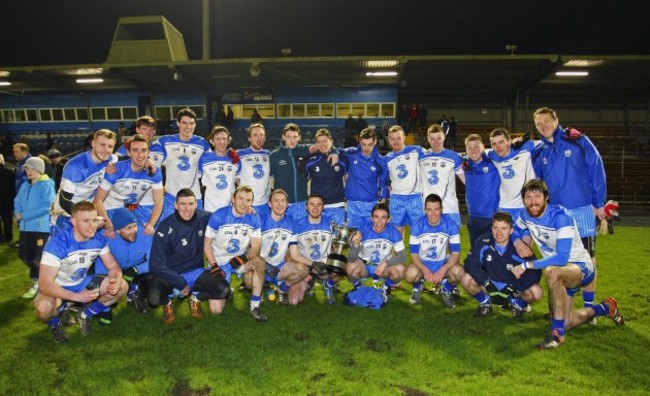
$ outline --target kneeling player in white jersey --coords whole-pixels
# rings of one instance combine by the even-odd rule
[[[412,226],[410,236],[411,264],[406,271],[406,281],[413,284],[413,291],[410,300],[411,304],[419,304],[424,283],[426,281],[442,285],[441,295],[445,305],[450,308],[455,308],[453,289],[460,281],[465,272],[459,264],[460,254],[460,242],[459,227],[454,221],[442,216],[442,200],[437,194],[431,194],[425,198],[425,214]]]
[[[321,271],[322,263],[326,262],[331,246],[332,231],[331,228],[331,219],[323,215],[324,205],[324,200],[320,195],[312,194],[307,199],[306,204],[307,216],[306,220],[296,224],[295,231],[296,238],[298,245],[298,254],[295,256],[291,255],[292,260],[306,266],[311,266],[322,275],[325,297],[328,304],[335,304],[334,288],[341,277],[333,274],[329,275],[325,272]],[[316,278],[313,276],[308,278],[305,270],[305,282],[311,282],[311,286]],[[304,295],[307,288],[300,287],[300,289]]]
[[[355,289],[361,286],[361,278],[385,279],[382,287],[385,301],[388,302],[391,291],[391,287],[404,278],[406,257],[405,248],[401,234],[395,225],[389,222],[390,216],[388,205],[384,202],[375,205],[371,212],[370,222],[366,221],[351,238],[351,246],[346,269],[349,279]]]
[[[122,278],[122,271],[112,255],[106,238],[96,232],[98,223],[97,213],[94,206],[89,201],[83,201],[73,205],[71,209],[71,219],[72,227],[64,230],[49,239],[43,250],[39,276],[39,292],[34,301],[37,317],[48,324],[55,342],[66,342],[68,339],[64,331],[60,316],[66,306],[65,301],[71,301],[88,305],[78,317],[82,336],[90,334],[92,317],[102,312],[108,307],[116,303],[128,291],[128,285]],[[88,275],[97,257],[101,257],[108,273],[107,277]]]
[[[211,274],[224,277],[228,282],[234,272],[239,276],[243,275],[243,282],[252,289],[252,295],[250,303],[250,314],[258,321],[265,322],[268,318],[259,310],[264,280],[266,263],[260,255],[261,243],[261,226],[259,216],[254,213],[250,214],[253,201],[253,192],[251,187],[245,186],[239,186],[233,194],[232,205],[217,210],[209,219],[204,238],[204,251],[211,268]],[[210,312],[217,314],[223,313],[226,299],[210,301]]]
[[[533,239],[538,246],[543,258],[538,260],[528,261],[512,268],[512,272],[518,279],[529,269],[546,269],[545,275],[549,288],[549,303],[552,317],[551,330],[547,337],[537,345],[537,349],[555,349],[564,343],[565,329],[572,328],[584,323],[596,316],[608,316],[618,325],[623,325],[624,321],[618,310],[616,298],[610,297],[600,304],[590,307],[573,310],[573,296],[576,291],[595,282],[596,270],[589,254],[582,244],[575,222],[560,206],[547,203],[549,196],[546,184],[541,179],[533,179],[525,184],[520,193],[526,209],[516,221],[516,232],[519,240],[515,242],[518,252],[523,258],[533,253],[528,245]]]
[[[303,299],[311,279],[310,272],[318,274],[314,267],[319,268],[324,272],[324,263],[318,263],[314,266],[312,262],[306,262],[309,260],[296,261],[300,256],[294,231],[295,227],[294,222],[286,213],[288,206],[288,195],[283,189],[274,189],[271,193],[269,202],[270,212],[261,219],[262,225],[262,243],[261,256],[266,260],[266,282],[274,283],[277,287],[280,304],[298,305]],[[288,252],[290,259],[286,260]]]

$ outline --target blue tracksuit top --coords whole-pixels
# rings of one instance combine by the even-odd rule
[[[546,182],[549,190],[549,202],[571,209],[592,205],[599,208],[604,206],[607,192],[606,177],[602,159],[598,151],[589,138],[584,135],[576,140],[572,141],[566,139],[562,126],[558,126],[553,135],[553,143],[542,137],[543,144],[538,149],[534,156],[534,165],[536,174]]]
[[[306,166],[307,174],[307,179],[311,180],[311,193],[321,195],[324,200],[324,204],[331,204],[345,202],[345,197],[343,181],[343,177],[347,171],[347,168],[343,161],[338,161],[335,166],[328,162],[328,156],[319,152],[313,154],[308,158]]]
[[[150,272],[168,281],[175,288],[181,290],[186,286],[186,281],[180,274],[204,267],[204,255],[203,246],[205,230],[211,213],[200,210],[197,210],[193,218],[188,221],[183,220],[176,212],[163,220],[156,228],[149,261]]]
[[[375,147],[370,155],[366,157],[362,152],[361,145],[355,147],[340,149],[340,155],[341,161],[345,163],[347,167],[349,176],[345,188],[345,194],[348,201],[376,202],[380,199],[387,199],[389,195],[387,183],[389,172],[384,158],[380,155],[379,150]]]
[[[517,279],[508,268],[512,266],[520,265],[522,262],[535,260],[534,256],[522,258],[518,254],[511,238],[503,254],[499,254],[496,248],[496,243],[491,233],[484,234],[477,239],[467,257],[464,264],[465,271],[470,274],[475,281],[479,284],[484,284],[488,279],[493,281],[505,283],[516,286],[519,291],[523,291],[540,281],[542,272],[541,270],[527,270],[521,278]]]
[[[499,200],[499,195],[500,179],[497,168],[494,165],[488,158],[487,154],[482,154],[483,160],[477,164],[468,158],[469,169],[465,170],[466,190],[465,198],[469,215],[473,217],[484,218],[491,218],[498,208]]]

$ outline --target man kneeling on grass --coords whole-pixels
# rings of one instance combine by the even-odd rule
[[[214,212],[208,222],[205,234],[203,250],[210,266],[212,275],[229,282],[233,273],[242,278],[245,286],[252,289],[252,296],[250,302],[250,315],[259,322],[266,322],[267,318],[260,310],[261,296],[265,278],[266,262],[260,255],[261,243],[261,225],[260,218],[252,209],[254,194],[252,188],[248,186],[239,186],[235,191],[232,197],[232,205],[224,207]],[[210,302],[210,311],[215,314],[221,314],[225,306],[225,298]]]
[[[112,255],[106,237],[97,233],[98,221],[96,209],[91,202],[83,201],[73,205],[71,209],[71,220],[72,226],[49,239],[43,250],[39,276],[39,293],[34,301],[37,317],[48,324],[55,342],[60,343],[68,340],[62,325],[67,321],[60,317],[66,306],[65,301],[69,301],[88,304],[78,317],[81,334],[88,335],[91,331],[91,318],[115,303],[127,292],[128,286],[122,278],[122,271]],[[107,276],[88,275],[88,271],[100,256],[108,272]]]
[[[227,298],[230,292],[230,288],[223,278],[215,277],[209,270],[204,268],[203,250],[204,234],[210,213],[197,209],[197,200],[191,189],[182,189],[177,192],[175,203],[175,212],[160,223],[155,232],[151,252],[149,265],[150,271],[154,276],[145,284],[139,284],[140,293],[138,298],[145,298],[149,305],[154,307],[163,305],[163,321],[167,324],[173,323],[176,318],[172,301],[173,296],[183,298],[189,296],[189,303],[192,316],[197,319],[202,319],[201,301],[209,300],[210,304],[214,301]]]
[[[624,321],[619,312],[616,299],[609,297],[600,304],[585,308],[573,310],[573,296],[578,289],[593,286],[596,276],[596,269],[589,254],[583,245],[574,220],[558,205],[548,203],[549,193],[546,185],[541,179],[532,179],[522,187],[521,196],[524,202],[525,211],[521,211],[515,224],[516,246],[519,254],[524,257],[532,254],[529,244],[533,239],[538,246],[543,258],[538,260],[528,261],[511,269],[514,276],[520,278],[529,270],[546,268],[545,275],[549,289],[549,304],[552,317],[551,330],[545,339],[537,345],[537,349],[555,349],[564,343],[565,329],[576,327],[597,316],[608,316],[618,325],[623,325]]]
[[[514,230],[512,217],[508,212],[497,212],[492,218],[492,232],[484,234],[477,239],[467,257],[464,266],[466,272],[461,281],[462,286],[479,302],[475,317],[486,317],[492,312],[492,304],[503,306],[510,306],[514,319],[523,320],[524,313],[529,304],[540,300],[543,296],[543,289],[538,285],[542,274],[541,270],[526,271],[524,275],[518,279],[509,271],[512,267],[530,260],[534,260],[534,256],[523,258],[519,256],[510,237]]]

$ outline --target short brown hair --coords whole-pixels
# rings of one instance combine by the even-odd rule
[[[443,129],[440,125],[436,124],[432,124],[427,130],[427,134],[441,133],[444,135],[445,133]]]
[[[261,128],[266,134],[266,131],[264,125],[260,123],[253,123],[248,127],[247,132],[248,137],[251,137],[251,132],[253,128]]]
[[[148,148],[150,147],[150,143],[149,142],[145,137],[140,134],[135,134],[124,142],[125,149],[130,152],[130,147],[133,142],[145,142]]]
[[[404,132],[403,128],[399,125],[392,125],[394,126],[390,127],[387,133],[388,134],[390,134],[396,132],[400,132],[404,133]]]
[[[74,204],[71,208],[71,214],[73,217],[76,213],[84,211],[96,211],[96,209],[94,205],[89,201],[81,201],[79,202]]]
[[[510,138],[510,133],[507,129],[502,127],[498,127],[491,131],[490,135],[490,139],[491,138],[498,136],[503,136],[507,139],[509,140]]]
[[[97,140],[101,136],[105,137],[110,140],[114,140],[117,144],[117,137],[116,133],[110,130],[106,129],[100,129],[95,132],[93,136],[93,140]]]
[[[297,124],[293,123],[288,123],[283,129],[283,135],[288,131],[296,131],[300,136],[301,131],[299,126]]]
[[[136,128],[140,128],[143,126],[150,127],[154,129],[156,129],[156,122],[153,117],[146,115],[140,117],[135,120],[135,126]]]
[[[507,223],[512,229],[513,225],[513,220],[511,214],[510,214],[506,212],[497,212],[493,215],[492,220],[492,224],[493,224],[497,221],[501,221]]]
[[[316,131],[315,138],[317,138],[321,136],[325,136],[326,137],[331,141],[333,140],[332,136],[329,130],[325,128],[320,128],[317,132]]]
[[[471,134],[467,136],[464,141],[465,145],[472,141],[477,141],[483,144],[483,141],[481,136],[477,134]]]
[[[208,141],[211,141],[213,137],[219,133],[225,133],[230,141],[230,134],[229,130],[225,127],[220,125],[215,125],[209,134]]]
[[[542,114],[549,114],[552,118],[553,120],[557,120],[557,116],[556,112],[552,109],[548,107],[542,107],[537,109],[536,109],[534,113],[533,114],[533,120],[537,115]]]
[[[376,140],[377,138],[377,136],[375,130],[371,128],[366,128],[362,130],[359,135],[359,140],[366,139],[371,139]]]

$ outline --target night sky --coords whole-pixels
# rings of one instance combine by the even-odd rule
[[[211,58],[274,57],[281,56],[281,48],[292,48],[292,56],[434,55],[483,54],[506,54],[505,44],[517,44],[517,54],[650,54],[650,1],[595,1],[567,0],[559,2],[521,0],[517,1],[468,0],[446,1],[328,0],[211,0]],[[162,15],[184,34],[189,59],[201,59],[201,0],[64,0],[58,1],[4,0],[0,27],[0,66],[102,63],[106,60],[119,16]]]

